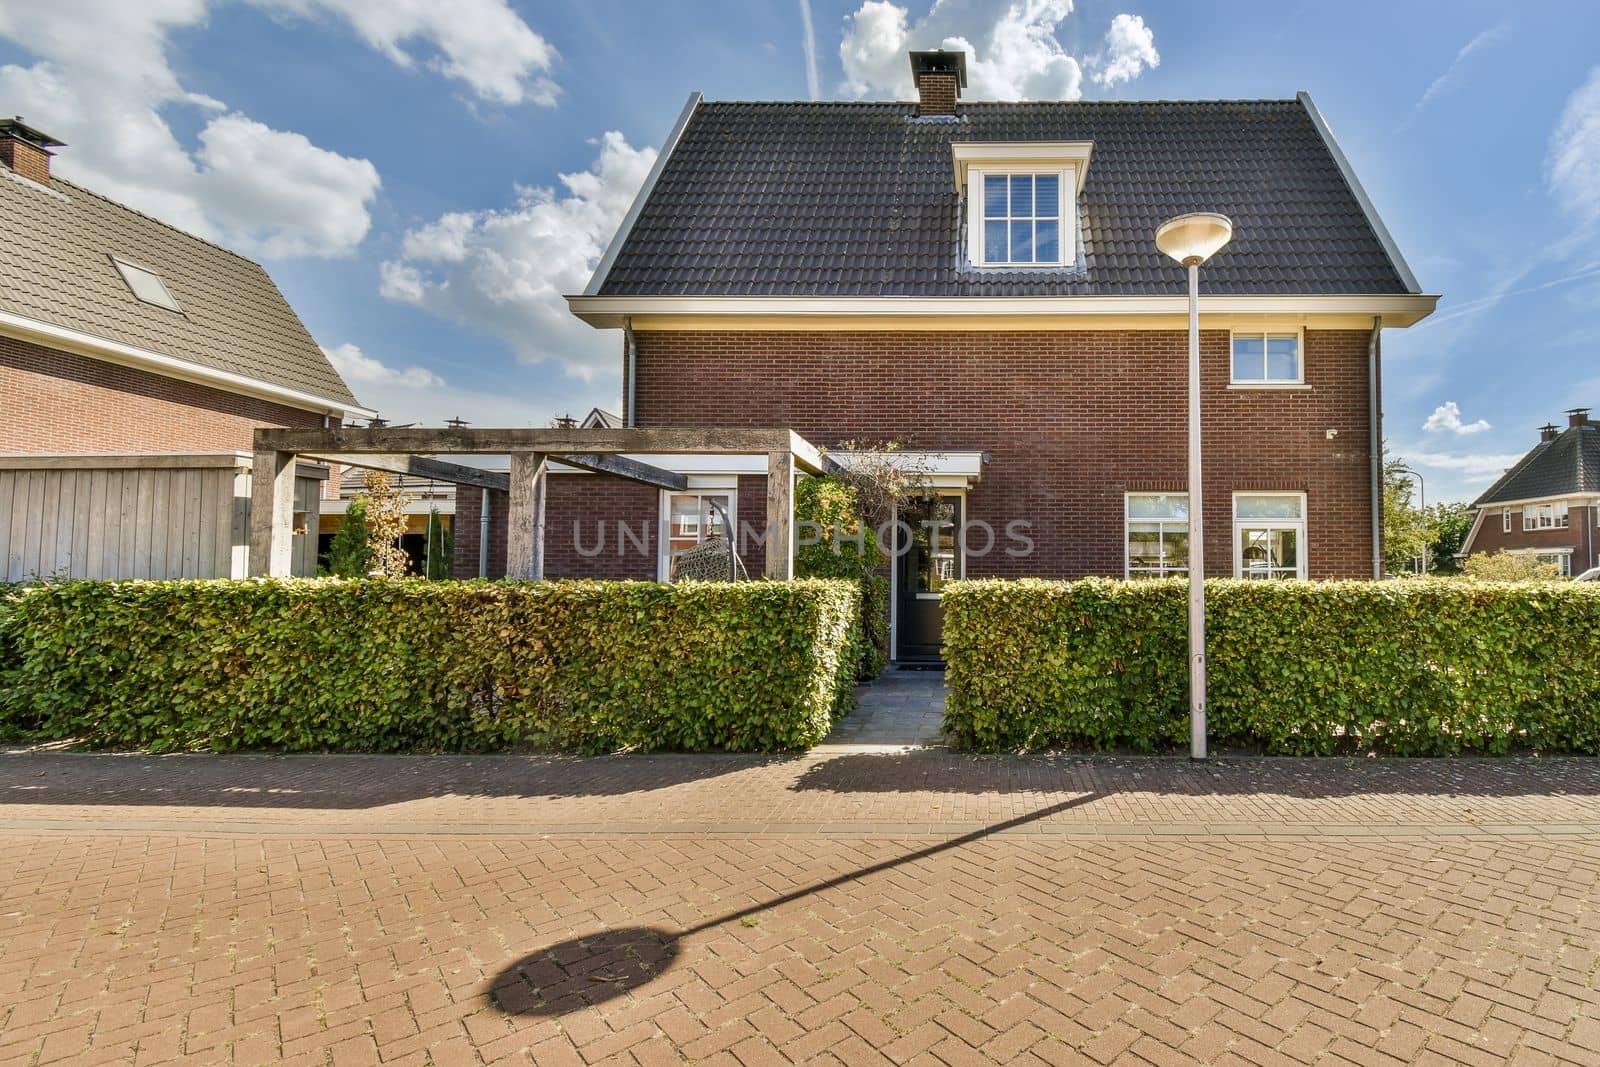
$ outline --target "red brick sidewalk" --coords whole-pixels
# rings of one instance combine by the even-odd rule
[[[0,1061],[9,1062],[678,1062],[1210,1062],[1595,1061],[1600,1055],[1600,775],[1589,761],[1227,762],[975,759],[925,753],[771,760],[670,757],[587,761],[0,756],[0,1013]]]

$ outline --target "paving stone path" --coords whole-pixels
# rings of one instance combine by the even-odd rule
[[[938,749],[902,752],[821,751],[803,757],[485,758],[0,755],[0,1062],[471,1063],[839,1063],[1596,1063],[1600,1043],[1600,767],[1588,760],[1349,761],[977,758]]]
[[[826,747],[875,746],[911,748],[938,746],[943,743],[941,732],[945,702],[944,675],[943,671],[890,669],[857,691],[858,707],[838,723],[824,743]]]

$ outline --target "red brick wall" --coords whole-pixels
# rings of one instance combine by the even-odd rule
[[[320,414],[173,379],[0,336],[0,446],[0,453],[155,452],[251,450],[253,432],[257,427],[322,426]]]
[[[1573,549],[1571,567],[1573,575],[1600,564],[1600,530],[1596,529],[1595,509],[1590,507],[1570,507],[1568,528],[1524,531],[1522,527],[1522,510],[1520,506],[1514,508],[1510,533],[1503,532],[1502,508],[1491,507],[1468,549],[1473,553],[1487,553],[1504,550],[1531,549],[1538,550]]]
[[[606,475],[555,474],[549,476],[545,518],[546,544],[545,567],[548,578],[603,578],[655,580],[660,508],[658,489]],[[477,578],[482,490],[463,486],[457,493],[453,574],[459,578]],[[489,578],[505,576],[507,494],[490,491],[490,523]],[[633,540],[619,539],[617,522],[626,522],[634,537],[644,539],[650,550],[642,555]]]
[[[1063,332],[640,332],[636,333],[638,426],[708,425],[790,427],[822,446],[851,438],[898,439],[917,449],[987,450],[993,458],[969,498],[969,515],[1001,527],[1013,517],[1034,522],[1035,554],[1020,560],[999,552],[967,562],[969,576],[1074,576],[1123,574],[1123,492],[1133,488],[1181,488],[1185,480],[1186,335],[1181,331]],[[1310,577],[1371,577],[1366,330],[1307,332],[1305,390],[1230,390],[1229,334],[1206,330],[1202,336],[1208,572],[1232,574],[1232,492],[1251,489],[1302,490],[1308,494],[1308,556]],[[764,507],[741,497],[741,517],[764,517]]]

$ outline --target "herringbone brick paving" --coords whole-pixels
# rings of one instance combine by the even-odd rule
[[[929,752],[900,756],[849,754],[784,761],[672,757],[583,761],[9,755],[0,763],[0,1062],[596,1063],[762,1063],[1595,1062],[1600,1056],[1600,776],[1589,761],[1232,761],[1203,768],[1168,760],[985,760]],[[518,835],[484,828],[486,812],[501,824],[555,827]],[[1017,821],[993,834],[970,825],[976,817]]]

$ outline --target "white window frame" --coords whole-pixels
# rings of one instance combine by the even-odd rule
[[[1567,501],[1558,501],[1553,503],[1535,504],[1526,504],[1522,509],[1522,528],[1524,532],[1557,529],[1566,529],[1570,527],[1570,511]]]
[[[1558,567],[1558,576],[1564,578],[1572,578],[1572,558],[1574,550],[1570,548],[1525,548],[1509,550],[1509,554],[1516,555],[1531,556],[1539,562],[1552,562]]]
[[[1230,330],[1228,350],[1230,386],[1243,389],[1303,388],[1306,384],[1305,330],[1303,325],[1285,325],[1277,327],[1268,325],[1260,328],[1243,329],[1237,328]],[[1267,367],[1265,348],[1267,337],[1296,336],[1297,354],[1297,376],[1293,379],[1243,379],[1236,377],[1233,350],[1236,338],[1262,338],[1264,347],[1263,370],[1264,375]]]
[[[170,290],[159,272],[135,262],[112,254],[110,258],[131,294],[141,303],[184,315],[184,310]],[[158,294],[141,295],[135,283],[135,274],[142,276],[138,280],[152,283],[159,290]]]
[[[722,486],[692,486],[682,491],[666,489],[660,490],[658,538],[658,581],[671,582],[671,499],[677,496],[693,496],[700,498],[711,496],[726,496],[728,500],[727,509],[728,535],[737,552],[738,524],[738,490],[736,485]],[[703,535],[697,531],[697,544],[703,539]]]
[[[1076,260],[1076,214],[1077,188],[1075,167],[1019,163],[1005,164],[972,165],[967,171],[967,217],[968,247],[972,264],[977,267],[1019,269],[1061,269],[1071,267]],[[990,260],[987,255],[984,226],[983,192],[985,176],[1054,174],[1058,176],[1061,202],[1058,226],[1058,259],[1053,261],[1032,261]]]
[[[1513,513],[1511,508],[1506,508],[1501,511],[1502,523],[1502,533],[1510,534],[1513,529]]]
[[[1124,558],[1124,580],[1132,580],[1129,536],[1131,523],[1137,521],[1143,524],[1157,524],[1159,537],[1164,551],[1164,535],[1168,526],[1181,527],[1186,534],[1190,533],[1191,520],[1139,518],[1135,520],[1129,513],[1129,505],[1132,498],[1159,496],[1182,498],[1187,511],[1188,497],[1187,492],[1172,492],[1130,491],[1124,493],[1124,517],[1123,536]],[[1141,569],[1141,577],[1152,577],[1187,576],[1190,570],[1187,564],[1181,567],[1167,567],[1164,558],[1157,574],[1152,574],[1146,569]]]
[[[1245,527],[1273,529],[1297,529],[1297,552],[1296,579],[1306,579],[1308,575],[1309,551],[1309,529],[1307,495],[1304,491],[1240,490],[1232,494],[1233,529],[1232,546],[1234,578],[1245,578],[1242,556],[1243,547],[1242,532]],[[1240,518],[1238,512],[1238,499],[1242,496],[1294,497],[1300,501],[1300,519],[1278,519]]]

